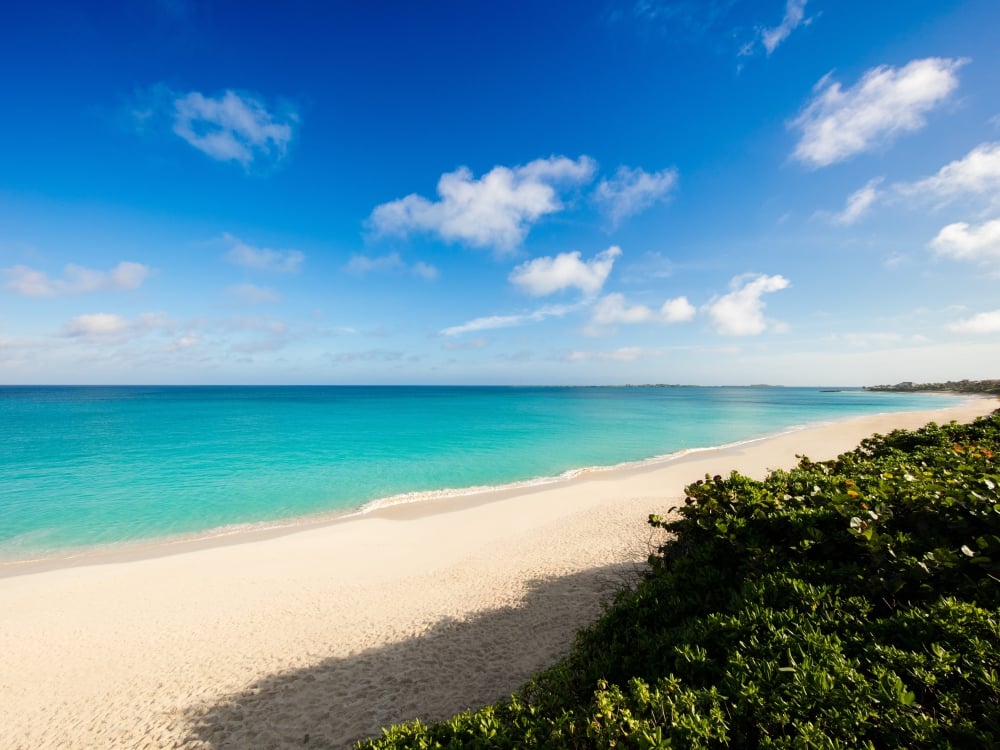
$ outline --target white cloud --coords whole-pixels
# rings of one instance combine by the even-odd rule
[[[167,350],[170,351],[180,351],[193,348],[197,346],[201,343],[201,338],[196,334],[185,334],[177,337],[168,345]]]
[[[257,270],[282,273],[293,273],[298,272],[306,256],[299,250],[276,250],[254,247],[227,233],[223,233],[223,240],[231,246],[225,257],[232,263]]]
[[[438,278],[440,274],[439,270],[433,265],[420,261],[418,261],[409,268],[414,275],[429,281],[432,281]]]
[[[259,286],[249,283],[244,283],[229,287],[226,292],[230,297],[243,304],[252,305],[269,303],[273,303],[281,301],[281,296],[274,291],[268,288]]]
[[[871,208],[883,193],[877,188],[883,180],[882,176],[870,180],[862,187],[848,197],[844,210],[832,216],[832,222],[846,226],[853,224],[868,214]]]
[[[293,131],[298,119],[296,112],[289,112],[281,119],[267,109],[261,100],[249,94],[240,95],[229,89],[217,98],[209,97],[195,91],[176,97],[173,102],[173,132],[198,150],[219,161],[235,161],[248,168],[256,159],[263,157],[278,160],[284,156],[293,137]]]
[[[684,295],[677,298],[668,300],[661,306],[660,313],[661,318],[667,323],[684,322],[689,321],[693,319],[696,313],[696,309],[688,300]]]
[[[765,305],[762,298],[764,294],[781,290],[789,287],[789,281],[780,275],[770,276],[760,274],[739,276],[733,279],[730,285],[731,290],[728,294],[715,298],[704,307],[705,311],[715,323],[716,332],[725,335],[754,335],[762,333],[771,325],[765,318],[763,313]]]
[[[405,236],[412,232],[430,232],[449,242],[459,242],[478,247],[492,247],[501,252],[510,252],[518,247],[534,223],[543,216],[559,211],[564,207],[557,187],[584,184],[592,179],[596,164],[588,157],[582,156],[575,161],[565,157],[550,157],[512,168],[497,166],[477,180],[466,166],[442,175],[437,185],[438,201],[432,201],[415,194],[375,207],[368,222],[378,234]]]
[[[610,219],[613,225],[617,225],[621,220],[644,211],[658,201],[665,201],[678,181],[678,170],[669,168],[653,173],[649,173],[640,168],[632,168],[620,166],[612,179],[602,179],[594,192],[594,199]]]
[[[808,0],[787,0],[784,17],[777,27],[761,30],[761,40],[769,56],[804,20],[804,9]]]
[[[591,322],[598,325],[633,324],[651,322],[675,323],[689,321],[694,317],[696,310],[685,297],[667,300],[657,312],[645,305],[627,305],[623,294],[613,293],[602,298],[595,306]]]
[[[401,257],[398,253],[394,252],[385,256],[371,257],[356,254],[352,256],[345,268],[346,272],[362,275],[372,272],[387,272],[401,269],[405,265]]]
[[[631,324],[648,322],[654,319],[655,314],[652,309],[644,305],[626,305],[623,294],[615,293],[607,295],[596,303],[592,317],[592,322],[600,325]]]
[[[1000,198],[1000,142],[979,144],[965,156],[942,167],[936,174],[912,183],[898,183],[893,186],[898,193],[904,196],[927,197],[938,199],[944,202],[967,195],[985,195],[995,200]]]
[[[126,291],[138,288],[151,275],[151,269],[143,264],[132,262],[122,262],[108,271],[94,270],[71,264],[65,267],[62,279],[52,279],[44,272],[20,265],[0,271],[7,281],[4,287],[23,296],[38,297],[52,297],[61,295],[91,293],[107,291]]]
[[[511,282],[529,294],[536,296],[543,296],[574,287],[590,297],[600,291],[609,275],[616,259],[622,252],[618,246],[612,246],[598,254],[589,261],[582,261],[580,251],[574,251],[560,254],[554,257],[539,257],[521,264],[514,269],[508,277]]]
[[[975,333],[979,334],[1000,333],[1000,309],[989,312],[980,313],[970,318],[963,320],[951,325],[950,329],[955,332],[962,333]]]
[[[901,68],[881,66],[868,70],[857,84],[845,90],[828,74],[815,85],[813,98],[791,125],[802,133],[793,155],[796,159],[812,167],[824,167],[891,142],[900,134],[918,130],[926,124],[925,115],[945,101],[958,85],[957,71],[968,60],[943,58],[927,58],[912,61]]]
[[[129,327],[130,323],[119,315],[106,313],[95,313],[76,316],[65,326],[64,332],[67,337],[105,337],[114,336],[125,332]]]
[[[407,271],[424,280],[432,281],[438,278],[439,272],[437,268],[423,261],[419,261],[411,265],[406,264],[397,251],[384,256],[371,257],[357,254],[353,255],[344,270],[350,273],[361,275],[369,273],[381,273],[399,271]]]
[[[540,322],[550,317],[561,317],[579,308],[579,305],[556,305],[541,308],[531,312],[512,315],[479,317],[463,324],[443,329],[440,333],[445,336],[456,336],[471,332],[521,326],[532,323]]]
[[[1000,219],[986,222],[978,226],[972,226],[964,222],[953,223],[945,226],[931,242],[930,247],[938,254],[958,260],[983,261],[1000,260]]]

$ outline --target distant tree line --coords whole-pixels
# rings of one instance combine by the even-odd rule
[[[996,379],[982,380],[965,380],[934,383],[914,383],[909,381],[898,383],[894,385],[885,385],[867,386],[864,390],[875,391],[904,392],[919,392],[936,391],[943,392],[976,393],[1000,395],[1000,380]]]

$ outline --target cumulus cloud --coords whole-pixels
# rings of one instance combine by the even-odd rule
[[[294,111],[288,111],[279,116],[271,112],[259,97],[227,90],[219,96],[211,97],[195,91],[175,96],[172,103],[173,113],[172,131],[199,151],[218,161],[232,161],[248,167],[257,159],[280,160],[286,154],[299,118]]]
[[[227,233],[223,233],[223,239],[230,247],[226,255],[227,260],[234,264],[261,271],[281,273],[294,273],[299,271],[306,257],[300,250],[276,250],[254,247]]]
[[[420,278],[431,281],[439,277],[439,270],[434,266],[421,261],[408,265],[396,251],[387,255],[374,257],[357,254],[353,255],[344,270],[351,274],[362,275],[370,273],[401,272],[408,272]]]
[[[65,335],[71,337],[109,337],[124,333],[129,327],[129,322],[119,315],[106,313],[94,313],[76,316],[67,323],[64,330]]]
[[[993,261],[1000,260],[1000,220],[991,220],[977,226],[973,226],[965,222],[952,223],[944,227],[930,243],[930,247],[938,254],[958,260],[979,261]]]
[[[772,323],[765,319],[763,295],[784,289],[789,286],[789,281],[780,275],[751,274],[737,277],[732,280],[729,293],[715,298],[708,303],[704,309],[714,323],[717,332],[724,335],[742,336],[762,334]]]
[[[604,179],[599,182],[594,194],[594,199],[615,226],[628,217],[646,210],[657,202],[666,200],[677,183],[678,177],[677,170],[669,168],[653,173],[649,173],[640,168],[632,168],[620,166],[612,179]]]
[[[447,242],[458,242],[477,247],[491,247],[500,252],[511,252],[519,246],[534,223],[544,216],[560,211],[564,207],[559,188],[584,184],[592,179],[596,166],[591,158],[583,156],[576,160],[556,156],[513,167],[497,166],[477,180],[466,166],[442,175],[437,186],[439,200],[433,201],[415,194],[375,207],[369,219],[369,224],[377,234],[405,236],[413,232],[425,232],[438,235]]]
[[[815,85],[813,97],[790,126],[802,132],[793,154],[794,158],[814,168],[823,167],[890,143],[901,134],[921,129],[926,123],[925,114],[945,102],[958,85],[957,71],[968,60],[943,58],[927,58],[913,61],[900,68],[881,66],[868,70],[857,84],[845,90],[828,74]]]
[[[595,305],[592,317],[592,322],[603,325],[626,324],[649,322],[655,317],[654,310],[644,305],[627,305],[623,294],[616,293],[606,295]]]
[[[808,0],[787,0],[784,17],[778,26],[761,30],[761,41],[769,55],[797,28],[805,22],[804,10]]]
[[[231,298],[242,304],[253,305],[280,302],[281,296],[273,290],[249,283],[244,283],[229,287],[226,292]]]
[[[685,322],[692,320],[696,313],[696,309],[688,300],[684,295],[677,298],[668,300],[661,306],[660,313],[661,319],[668,323]]]
[[[567,289],[574,288],[589,296],[595,295],[600,291],[609,275],[616,259],[622,252],[618,246],[612,246],[598,254],[589,261],[582,261],[580,251],[574,251],[560,254],[554,257],[539,257],[521,264],[514,269],[508,277],[510,281],[525,292],[534,296],[543,296]]]
[[[122,262],[108,271],[94,270],[71,264],[66,266],[62,278],[50,278],[45,272],[20,265],[0,271],[6,280],[5,288],[23,296],[36,297],[51,297],[72,294],[79,294],[112,291],[126,291],[138,288],[151,275],[151,269],[143,264],[132,262]]]
[[[540,308],[531,312],[511,315],[500,315],[480,317],[463,324],[445,328],[440,333],[445,336],[455,336],[473,332],[520,326],[540,322],[551,317],[561,317],[579,308],[579,305],[554,305]]]
[[[964,333],[984,334],[993,333],[1000,333],[1000,309],[988,312],[980,313],[970,318],[963,320],[951,325],[950,328],[953,332]]]
[[[592,324],[603,325],[630,324],[653,322],[675,323],[689,321],[694,317],[696,310],[685,297],[667,300],[658,311],[644,305],[628,305],[623,295],[618,293],[605,295],[595,306],[591,320]]]
[[[995,200],[1000,199],[1000,142],[981,143],[962,158],[951,162],[943,167],[935,174],[912,183],[898,183],[893,186],[896,192],[905,197],[927,197],[944,202],[965,196],[987,196]]]
[[[878,187],[883,180],[882,176],[871,180],[848,197],[845,207],[842,211],[833,215],[832,222],[843,225],[851,225],[867,215],[873,206],[882,194]]]

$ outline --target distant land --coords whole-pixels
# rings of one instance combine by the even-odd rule
[[[988,380],[971,380],[949,381],[941,383],[916,383],[907,381],[891,385],[866,386],[864,390],[875,391],[906,392],[932,392],[937,391],[942,392],[975,393],[1000,395],[1000,379],[990,379]]]

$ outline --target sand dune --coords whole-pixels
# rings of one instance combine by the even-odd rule
[[[117,552],[48,566],[7,566],[0,577],[0,748],[213,748],[344,747],[386,724],[417,717],[435,719],[509,695],[531,674],[566,652],[576,629],[599,613],[602,601],[631,574],[654,542],[644,521],[650,512],[663,513],[678,503],[684,485],[706,474],[737,469],[754,476],[794,464],[796,453],[822,460],[850,448],[871,432],[953,419],[964,421],[993,410],[996,401],[980,400],[946,410],[858,418],[728,449],[708,451],[655,465],[593,473],[542,487],[390,508],[346,521],[198,543]]]

